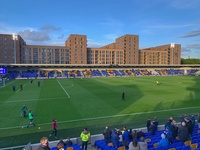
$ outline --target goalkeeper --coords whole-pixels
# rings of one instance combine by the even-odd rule
[[[21,109],[21,116],[24,116],[22,117],[27,118],[27,113],[28,109],[27,106],[23,105]]]

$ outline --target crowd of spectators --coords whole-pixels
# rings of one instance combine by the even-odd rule
[[[119,147],[120,140],[120,136],[121,136],[123,145],[126,150],[147,150],[148,148],[148,141],[146,141],[145,137],[147,134],[153,137],[157,131],[159,122],[158,123],[157,117],[155,117],[151,120],[149,117],[147,120],[147,133],[145,133],[140,129],[137,130],[131,129],[128,130],[125,126],[122,130],[116,128],[112,130],[106,124],[106,126],[103,132],[104,140],[104,141],[107,145],[111,145],[114,149]],[[155,147],[161,147],[166,146],[170,144],[173,144],[174,140],[178,140],[177,139],[181,142],[185,142],[186,141],[191,140],[193,130],[195,126],[195,117],[192,113],[192,115],[181,114],[183,115],[180,115],[180,124],[177,124],[176,120],[171,117],[168,118],[165,124],[163,132],[160,135],[160,139],[156,144],[155,142]],[[90,138],[90,132],[86,129],[88,128],[84,128],[80,135],[82,142],[82,150],[87,150],[87,145]],[[57,144],[57,150],[63,150],[66,146],[69,147],[73,145],[73,143],[70,139],[70,137],[69,136],[65,142],[62,138],[61,138],[59,142]],[[44,137],[40,140],[41,144],[38,148],[38,150],[48,150],[50,149],[48,145],[48,138]],[[197,120],[199,126],[200,128],[200,113],[198,113]]]

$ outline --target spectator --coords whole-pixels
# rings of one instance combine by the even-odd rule
[[[166,134],[161,134],[161,139],[158,143],[158,147],[165,146],[167,146],[169,144],[168,140],[165,135]]]
[[[72,147],[73,143],[70,139],[70,137],[67,137],[67,139],[65,143],[65,145],[70,147],[71,145]]]
[[[154,117],[153,123],[155,126],[157,132],[158,125],[159,121],[158,123],[157,117]]]
[[[187,140],[191,140],[191,136],[193,131],[193,128],[191,120],[187,117],[185,117],[185,120],[186,126],[188,129],[188,136]]]
[[[167,126],[165,131],[164,132],[166,136],[166,137],[168,140],[170,144],[171,144],[173,140],[172,133],[169,126]]]
[[[198,123],[198,128],[200,128],[200,111],[198,114],[198,121],[197,119]]]
[[[156,128],[152,121],[151,120],[151,125],[149,127],[149,133],[150,135],[154,135],[156,131]]]
[[[175,120],[174,120],[171,122],[170,129],[172,133],[172,138],[173,140],[177,138],[176,137],[178,134],[178,125],[177,125]]]
[[[137,131],[137,136],[138,138],[145,137],[145,134],[140,128],[138,132]]]
[[[108,143],[110,142],[111,138],[112,131],[110,130],[108,126],[106,126],[103,132],[105,143],[109,144]]]
[[[126,127],[124,127],[123,131],[124,129],[124,131],[122,135],[123,145],[126,147],[124,148],[128,148],[129,138],[129,132],[128,132]]]
[[[188,127],[187,129],[186,124],[187,123],[183,122],[181,123],[181,127],[178,129],[179,141],[183,142],[187,141],[188,135]]]
[[[149,133],[149,126],[151,125],[151,121],[148,117],[147,124],[147,130]]]
[[[148,150],[148,146],[147,141],[146,143],[144,137],[141,137],[140,140],[140,142],[138,142],[140,149],[141,150]]]
[[[129,140],[132,141],[133,140],[132,135],[132,129],[129,129]]]
[[[82,140],[82,150],[87,150],[87,146],[90,136],[90,132],[88,132],[87,128],[83,128],[85,129],[82,131],[80,136]]]
[[[65,146],[66,145],[62,138],[59,139],[61,140],[57,143],[57,147],[59,143],[60,145],[60,143],[64,145]]]
[[[132,143],[131,141],[129,145],[129,150],[140,150],[139,144],[138,143],[136,139],[133,139]]]
[[[170,123],[171,122],[174,120],[172,116],[168,119],[170,119]]]
[[[112,132],[111,139],[113,146],[113,147],[117,148],[118,147],[119,139],[119,135],[117,134],[117,130],[115,128]]]
[[[181,123],[185,121],[184,118],[187,116],[185,114],[181,114],[180,117],[180,121]]]
[[[195,124],[195,118],[193,114],[191,115],[189,115],[193,128],[194,130]]]
[[[168,126],[169,128],[171,123],[170,119],[171,118],[168,118],[166,123],[165,124],[165,130]]]
[[[57,146],[57,150],[64,150],[64,144],[62,143],[58,143]]]
[[[39,150],[50,150],[49,146],[48,145],[48,138],[46,137],[42,137],[40,141],[41,145],[36,149]]]
[[[132,139],[137,139],[138,137],[137,131],[135,130],[133,130],[132,133]]]

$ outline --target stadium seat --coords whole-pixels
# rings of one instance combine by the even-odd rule
[[[74,148],[72,147],[67,147],[66,150],[74,150]]]
[[[187,140],[189,141],[185,141],[184,144],[186,146],[191,145],[191,140]]]
[[[154,148],[157,148],[158,144],[159,143],[155,143],[153,144]]]
[[[112,142],[111,142],[107,144],[109,145],[107,146],[113,146]]]
[[[182,145],[181,147],[177,147],[176,150],[182,150]]]
[[[118,150],[125,150],[125,146],[120,146],[122,147],[118,147]]]
[[[184,146],[183,145],[182,150],[190,150],[190,145],[186,146]]]
[[[146,140],[145,138],[145,142],[148,142],[146,143],[151,142],[151,138],[147,138]]]
[[[190,145],[191,150],[198,148],[198,144],[196,143]]]
[[[184,142],[179,142],[178,144],[177,142],[177,147],[179,147],[184,146]]]

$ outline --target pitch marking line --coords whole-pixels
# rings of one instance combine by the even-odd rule
[[[82,121],[86,121],[100,119],[113,118],[118,117],[131,116],[145,114],[157,113],[164,112],[174,111],[181,110],[191,109],[196,108],[200,108],[200,106],[196,106],[198,107],[188,107],[184,108],[170,109],[157,111],[141,112],[128,114],[114,115],[110,116],[106,116],[91,118],[80,119],[74,120],[62,121],[58,122],[56,122],[60,124],[61,123],[70,123]],[[23,126],[18,126],[14,127],[10,127],[4,128],[0,128],[0,130],[15,129],[25,127]],[[37,124],[37,126],[51,125],[53,123],[44,123],[42,124]]]
[[[70,98],[69,94],[67,92],[58,80],[57,81],[63,90],[69,98]]]
[[[12,103],[23,102],[36,101],[43,101],[48,100],[61,99],[66,99],[66,97],[58,97],[54,98],[48,98],[36,99],[22,100],[16,100],[12,101],[14,100],[10,101],[0,102],[1,103]]]

